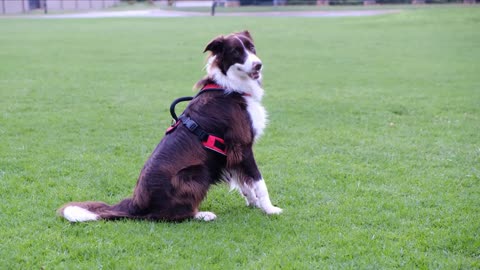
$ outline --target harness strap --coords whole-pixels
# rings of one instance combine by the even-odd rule
[[[211,83],[213,84],[208,84],[203,87],[195,97],[181,97],[174,100],[170,106],[170,113],[175,122],[178,122],[178,118],[175,112],[175,107],[178,103],[186,101],[190,101],[201,94],[202,94],[208,91],[224,91],[224,87],[223,89],[220,85],[215,84]]]
[[[199,138],[202,143],[204,147],[221,154],[226,156],[226,147],[223,139],[219,137],[210,134],[206,132],[193,120],[189,117],[183,115],[179,117],[179,122],[181,122],[189,131],[193,133]]]
[[[221,138],[210,134],[206,132],[192,119],[182,114],[179,118],[175,112],[175,107],[178,103],[191,100],[200,95],[209,91],[224,91],[224,89],[219,85],[213,83],[205,85],[195,97],[182,97],[177,99],[171,104],[170,108],[170,112],[175,122],[167,129],[166,134],[170,133],[181,123],[191,132],[197,136],[200,140],[205,148],[209,149],[225,156],[226,156],[226,148],[224,140]]]
[[[186,128],[197,136],[202,142],[206,140],[207,139],[209,134],[207,133],[202,129],[199,126],[196,122],[189,117],[183,115],[181,116],[180,116],[179,120]]]
[[[203,87],[202,88],[200,91],[209,90],[224,90],[224,88],[217,84],[211,83],[212,84],[207,84]]]

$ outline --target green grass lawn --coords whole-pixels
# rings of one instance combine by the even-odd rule
[[[258,18],[252,17],[64,20],[32,19],[1,19],[0,25],[0,269],[434,269],[479,269],[480,263],[480,7],[443,7],[411,10],[392,15],[357,18]],[[192,94],[191,87],[204,73],[204,45],[216,35],[249,28],[256,40],[257,50],[265,65],[265,104],[270,116],[270,124],[255,150],[257,160],[269,187],[273,203],[285,209],[281,216],[265,216],[260,210],[245,208],[243,199],[223,185],[213,187],[201,209],[217,213],[219,219],[210,223],[192,221],[176,224],[129,220],[72,224],[56,216],[55,210],[65,202],[92,200],[114,203],[130,195],[142,166],[170,123],[168,108],[174,98]]]

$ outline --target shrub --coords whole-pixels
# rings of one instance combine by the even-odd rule
[[[287,5],[315,5],[317,1],[315,0],[287,0]]]

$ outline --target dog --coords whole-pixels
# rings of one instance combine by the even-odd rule
[[[261,102],[264,91],[261,86],[263,63],[257,55],[251,34],[247,30],[217,37],[210,41],[203,52],[210,52],[206,66],[207,75],[194,86],[201,90],[190,102],[180,118],[167,132],[146,162],[141,172],[132,196],[114,205],[109,205],[102,202],[74,202],[66,204],[58,210],[59,215],[71,222],[80,222],[100,220],[131,219],[178,222],[189,219],[208,221],[216,219],[214,212],[199,211],[199,207],[210,186],[222,182],[228,182],[233,189],[237,189],[245,198],[247,206],[257,207],[267,214],[280,214],[282,210],[271,203],[267,187],[255,161],[252,146],[263,133],[267,123],[267,113]]]

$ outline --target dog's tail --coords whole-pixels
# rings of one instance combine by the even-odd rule
[[[57,212],[58,214],[71,222],[83,222],[88,221],[107,220],[111,220],[125,218],[140,218],[132,213],[132,199],[128,198],[123,200],[119,203],[115,205],[109,205],[105,203],[101,202],[75,202],[69,203],[60,208]]]

